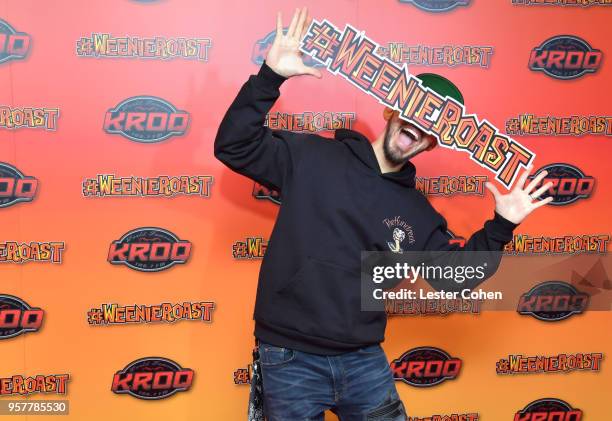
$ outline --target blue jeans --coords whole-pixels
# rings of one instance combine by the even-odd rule
[[[405,421],[406,415],[402,402],[399,398],[386,356],[380,345],[369,346],[336,356],[322,356],[275,346],[260,341],[259,347],[264,399],[264,411],[267,421],[323,421],[325,410],[331,410],[343,421]]]

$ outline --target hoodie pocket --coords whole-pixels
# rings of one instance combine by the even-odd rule
[[[277,305],[277,315],[283,315],[280,324],[310,336],[319,337],[342,342],[358,344],[380,340],[384,332],[384,321],[381,329],[372,324],[380,323],[380,313],[361,311],[361,285],[360,270],[346,267],[309,256],[297,273],[276,291],[279,299]]]

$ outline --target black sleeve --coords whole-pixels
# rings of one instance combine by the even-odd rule
[[[511,241],[513,237],[513,231],[518,225],[511,222],[495,212],[493,218],[485,222],[484,227],[473,234],[463,247],[456,243],[450,244],[451,235],[447,232],[447,221],[439,214],[440,221],[429,237],[425,249],[432,252],[428,263],[453,267],[470,267],[484,266],[484,277],[480,279],[474,279],[460,283],[449,279],[431,278],[427,279],[428,283],[437,290],[459,291],[463,289],[473,289],[490,277],[495,274],[501,261],[505,244]]]
[[[217,133],[214,145],[214,156],[233,170],[254,180],[270,188],[280,191],[293,170],[298,149],[303,142],[301,140],[305,135],[283,130],[272,130],[264,125],[266,116],[280,94],[280,86],[287,78],[275,73],[264,61],[257,75],[251,75],[238,94],[224,116]]]
[[[471,236],[464,246],[448,243],[452,236],[448,233],[447,222],[439,213],[439,225],[433,230],[426,243],[425,250],[432,251],[460,250],[467,251],[501,251],[507,243],[511,241],[513,237],[513,231],[518,225],[507,220],[496,212],[494,212],[494,217],[484,223],[484,227]]]

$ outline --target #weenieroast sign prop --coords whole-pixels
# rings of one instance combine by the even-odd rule
[[[423,86],[418,78],[408,73],[406,65],[399,65],[376,54],[379,45],[351,26],[347,24],[343,32],[327,20],[319,21],[313,20],[302,42],[301,51],[325,65],[332,74],[339,74],[364,92],[376,98],[382,104],[400,112],[400,118],[411,122],[426,132],[437,137],[441,146],[468,153],[473,161],[496,174],[496,179],[508,188],[512,185],[521,167],[526,167],[534,160],[535,154],[514,140],[504,135],[495,127],[485,119],[479,120],[476,115],[468,114],[463,105],[451,98],[442,96]]]

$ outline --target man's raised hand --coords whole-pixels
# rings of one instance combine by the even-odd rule
[[[552,195],[542,200],[538,200],[539,196],[548,190],[554,183],[549,182],[536,189],[535,189],[548,173],[544,171],[538,174],[526,187],[524,186],[532,167],[530,165],[523,173],[520,177],[515,186],[508,194],[501,194],[497,188],[492,183],[488,182],[484,185],[491,191],[494,197],[496,205],[496,212],[503,217],[513,223],[517,224],[523,221],[531,212],[540,207],[549,203],[553,200]]]
[[[321,79],[321,72],[317,69],[305,65],[302,58],[303,54],[299,49],[300,43],[310,24],[311,18],[308,17],[308,11],[305,7],[301,9],[296,9],[286,34],[283,33],[282,18],[280,11],[277,15],[276,36],[269,51],[265,60],[267,65],[276,73],[285,77],[290,77],[300,75],[311,75]]]

